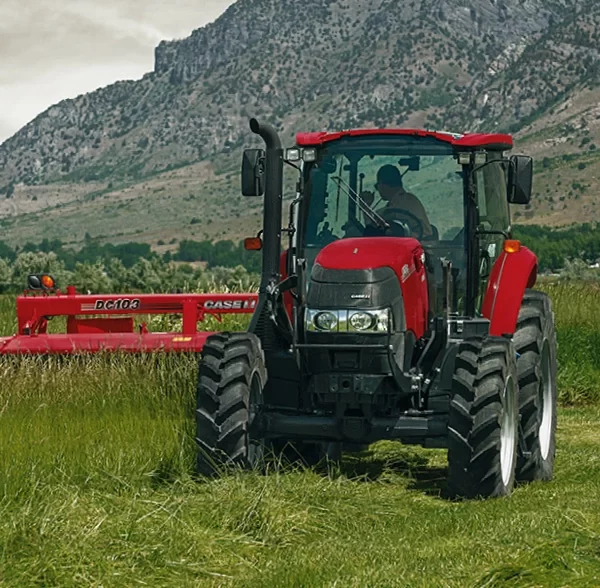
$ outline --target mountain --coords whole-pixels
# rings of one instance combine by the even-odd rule
[[[421,126],[459,130],[501,130],[516,133],[518,148],[539,157],[536,204],[520,213],[520,221],[557,224],[585,219],[594,211],[593,192],[600,163],[595,147],[600,140],[598,105],[600,101],[600,5],[594,0],[354,0],[239,0],[215,22],[178,41],[163,41],[155,50],[155,70],[136,81],[121,82],[52,106],[0,146],[0,188],[8,197],[0,199],[0,224],[8,240],[16,241],[44,236],[81,241],[86,233],[115,241],[130,239],[169,243],[173,238],[236,237],[258,226],[260,202],[241,202],[238,184],[239,154],[243,145],[256,144],[248,129],[248,117],[255,116],[275,124],[290,145],[296,130],[326,130],[362,126]]]

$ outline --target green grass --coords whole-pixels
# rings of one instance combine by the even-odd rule
[[[586,404],[590,402],[600,403],[600,284],[582,284],[555,282],[542,285],[541,288],[549,294],[552,300],[556,318],[559,364],[559,388],[561,400],[566,404]]]
[[[596,505],[600,478],[600,403],[595,405],[599,387],[592,346],[600,323],[596,289],[545,285],[553,297],[559,330],[562,406],[560,412],[555,481],[519,487],[509,499],[452,503],[439,497],[446,476],[445,453],[380,442],[359,456],[347,455],[339,469],[311,470],[274,463],[267,474],[238,473],[211,482],[194,478],[193,410],[196,363],[194,356],[104,356],[38,359],[2,358],[0,366],[0,586],[374,586],[459,587],[550,586],[600,586],[600,511]],[[0,329],[7,334],[14,329],[12,302],[0,299]],[[225,328],[240,327],[238,322],[226,322]]]

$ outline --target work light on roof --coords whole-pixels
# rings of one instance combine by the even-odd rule
[[[477,151],[479,152],[475,152],[474,159],[474,164],[477,165],[482,165],[486,163],[487,161],[487,152],[485,151]]]
[[[301,149],[297,148],[288,148],[285,152],[285,160],[290,162],[294,162],[299,161],[302,159]]]
[[[301,161],[308,162],[312,162],[316,161],[317,157],[317,149],[313,147],[305,148],[293,147],[285,150],[285,160],[289,162],[297,162]]]
[[[316,161],[317,157],[317,152],[316,148],[305,148],[303,151],[302,158],[304,162],[312,162]]]

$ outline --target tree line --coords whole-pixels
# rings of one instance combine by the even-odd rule
[[[24,289],[28,273],[51,272],[62,287],[72,283],[81,291],[121,293],[131,291],[164,292],[204,290],[222,286],[247,290],[258,286],[262,257],[260,252],[244,250],[242,241],[238,243],[228,240],[218,242],[182,240],[175,251],[161,254],[153,250],[149,244],[132,242],[121,244],[100,243],[88,237],[80,249],[69,248],[59,240],[44,240],[38,244],[28,243],[21,248],[13,248],[0,240],[0,290],[4,292],[17,292]],[[538,255],[540,273],[581,270],[600,260],[600,233],[595,224],[587,224],[562,229],[532,225],[514,227],[513,235]]]
[[[176,251],[160,255],[145,243],[103,244],[87,238],[80,249],[69,248],[59,240],[44,240],[38,244],[28,243],[20,248],[13,248],[0,240],[0,291],[5,293],[22,291],[26,287],[27,275],[34,273],[51,273],[55,278],[60,289],[72,283],[80,292],[106,293],[111,292],[120,293],[133,291],[150,292],[178,292],[208,290],[225,287],[240,290],[256,289],[258,285],[261,260],[260,252],[248,252],[243,247],[243,243],[236,244],[231,241],[209,242],[181,241]]]
[[[581,260],[589,265],[594,264],[600,260],[600,228],[594,223],[588,223],[567,228],[555,229],[543,226],[531,225],[519,225],[514,227],[513,237],[520,240],[523,244],[531,249],[538,257],[540,273],[559,272],[566,267],[566,262],[572,262],[576,260]]]
[[[0,257],[12,262],[17,258],[18,254],[32,252],[53,253],[64,263],[66,270],[74,270],[77,263],[86,263],[107,262],[112,259],[119,259],[126,268],[130,268],[141,259],[152,260],[161,260],[165,262],[203,262],[207,268],[244,266],[249,272],[260,272],[262,256],[258,252],[244,250],[242,240],[237,244],[230,240],[225,240],[214,242],[207,240],[203,241],[183,240],[179,242],[175,252],[168,251],[162,255],[153,250],[148,243],[129,242],[121,244],[101,243],[86,235],[83,246],[77,250],[68,246],[59,239],[45,239],[38,243],[27,242],[24,246],[13,248],[0,240]]]

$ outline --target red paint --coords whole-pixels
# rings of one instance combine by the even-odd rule
[[[33,336],[19,335],[8,337],[0,338],[0,354],[66,354],[93,353],[114,351],[132,353],[161,351],[168,352],[201,352],[207,338],[213,332],[198,332],[188,335],[177,333],[96,333],[74,334],[42,334]]]
[[[399,135],[425,137],[431,137],[450,144],[456,147],[488,147],[492,149],[507,150],[513,147],[513,137],[506,134],[453,134],[436,131],[430,131],[415,129],[356,129],[337,132],[313,132],[297,133],[296,138],[297,146],[320,146],[326,143],[334,141],[344,137],[375,135]]]
[[[390,237],[376,237],[372,238],[349,238],[336,241],[323,248],[314,261],[326,269],[375,269],[387,266],[394,270],[401,286],[404,301],[407,329],[413,332],[417,338],[421,338],[427,330],[428,296],[426,273],[423,264],[414,261],[420,260],[423,250],[417,239]]]
[[[293,310],[294,300],[292,295],[289,290],[285,292],[284,291],[283,296],[284,306],[289,318],[291,323],[293,324]],[[281,254],[280,259],[280,272],[282,281],[288,277],[287,266],[288,254],[289,250],[286,250]]]
[[[134,324],[133,317],[103,318],[78,318],[70,315],[67,319],[67,334],[98,333],[129,333],[134,332]]]
[[[537,258],[533,252],[524,246],[519,251],[514,253],[507,253],[503,251],[494,264],[487,286],[482,307],[482,313],[484,317],[490,319],[490,334],[498,336],[515,333],[517,320],[525,290],[534,286],[537,278]]]
[[[224,314],[248,314],[253,312],[259,296],[252,293],[228,294],[172,294],[76,295],[74,288],[69,287],[66,294],[58,292],[52,295],[24,295],[17,298],[18,333],[12,337],[0,338],[0,354],[13,353],[71,353],[121,350],[131,352],[159,350],[174,351],[200,351],[209,333],[197,331],[197,322],[202,321],[207,314],[219,318]],[[178,314],[182,316],[182,333],[150,333],[143,324],[139,333],[134,332],[134,323],[132,315],[148,315],[153,314]],[[46,334],[48,318],[53,316],[67,316],[67,334]]]

